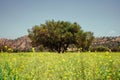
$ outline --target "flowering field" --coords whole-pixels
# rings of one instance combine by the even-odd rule
[[[46,53],[42,52],[39,53],[35,52],[33,53],[10,53],[12,54],[6,53],[0,53],[0,80],[120,80],[120,53],[111,53],[107,52],[103,53],[89,53],[91,52],[85,53],[69,53],[61,54],[45,52]]]

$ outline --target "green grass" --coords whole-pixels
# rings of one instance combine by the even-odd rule
[[[59,54],[55,53],[45,52],[35,53],[35,52],[33,53],[10,53],[12,54],[6,53],[0,53],[0,80],[120,80],[120,53],[110,53],[106,52],[102,53],[90,53],[92,52],[84,53],[71,53]]]

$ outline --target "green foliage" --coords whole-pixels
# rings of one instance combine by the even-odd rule
[[[35,52],[35,48],[32,48],[32,52]]]
[[[101,54],[102,53],[67,53],[63,54],[47,53],[40,53],[34,52],[34,54],[32,53],[17,53],[19,54],[13,53],[12,55],[10,54],[1,53],[0,56],[0,79],[3,80],[42,80],[120,80],[120,68],[119,70],[120,62],[120,57],[119,59],[120,53],[113,53],[105,52]]]
[[[1,51],[0,52],[6,52],[10,53],[13,52],[13,49],[7,46],[1,46],[0,49]]]
[[[115,47],[111,48],[111,51],[114,52],[120,52],[120,47]]]
[[[94,52],[98,51],[96,52],[101,52],[112,51],[108,48],[103,46],[98,46],[96,47],[92,47],[91,46],[90,51]]]
[[[38,25],[34,26],[31,30],[28,30],[29,36],[32,41],[32,45],[35,46],[44,45],[42,46],[46,47],[52,51],[62,52],[66,51],[69,45],[71,44],[75,44],[78,48],[83,47],[84,50],[88,50],[89,47],[94,37],[93,38],[93,33],[91,32],[83,32],[83,30],[81,30],[81,26],[75,22],[76,23],[71,23],[67,21],[57,21],[51,20],[53,21],[46,21],[46,23],[44,24],[39,25],[41,26],[36,26]]]

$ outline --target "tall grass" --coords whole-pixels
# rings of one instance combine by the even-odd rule
[[[0,56],[0,80],[39,80],[120,80],[120,53],[107,53],[109,52],[101,53],[79,53],[68,53],[62,54],[52,53],[46,52],[47,53],[42,52],[38,53],[33,52],[35,53],[14,53],[10,54],[6,53],[1,53]]]

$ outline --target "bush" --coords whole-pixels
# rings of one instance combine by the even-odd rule
[[[98,47],[94,47],[90,48],[90,51],[93,52],[98,51],[96,52],[101,52],[110,51],[110,49],[106,47],[102,46],[96,46]]]
[[[115,47],[110,50],[113,52],[120,52],[120,48],[119,47]]]

